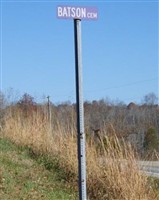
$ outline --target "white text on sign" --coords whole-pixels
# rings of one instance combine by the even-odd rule
[[[57,9],[57,16],[58,18],[69,19],[69,18],[72,19],[81,19],[94,20],[98,18],[97,8],[91,7],[80,7],[64,6],[58,6]]]

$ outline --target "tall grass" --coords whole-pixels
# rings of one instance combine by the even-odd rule
[[[138,167],[133,151],[129,145],[124,142],[119,141],[115,134],[111,138],[106,136],[100,138],[99,142],[91,141],[93,138],[88,137],[86,144],[87,175],[87,186],[88,198],[91,200],[116,200],[150,200],[159,198],[148,183],[147,177],[140,173]],[[60,124],[54,129],[50,130],[50,126],[47,119],[37,112],[33,113],[30,117],[24,117],[22,112],[19,110],[13,113],[11,110],[6,116],[3,131],[3,137],[8,138],[19,145],[24,145],[30,147],[35,154],[49,155],[53,161],[57,160],[61,170],[65,172],[68,184],[77,189],[78,172],[76,131],[74,127],[73,127],[66,131]]]

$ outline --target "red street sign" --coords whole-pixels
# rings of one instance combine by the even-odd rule
[[[97,20],[98,16],[98,11],[96,7],[88,7],[72,6],[57,6],[57,18],[62,19],[80,19],[93,20]]]

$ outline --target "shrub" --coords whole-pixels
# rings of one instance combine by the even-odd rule
[[[145,135],[144,144],[144,148],[147,153],[147,151],[149,152],[153,152],[154,150],[158,151],[159,149],[159,140],[157,136],[155,128],[152,127],[148,129]]]

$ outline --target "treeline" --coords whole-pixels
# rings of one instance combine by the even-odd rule
[[[107,99],[102,99],[98,101],[84,101],[84,108],[85,130],[87,137],[91,137],[98,143],[102,137],[107,136],[117,135],[119,139],[124,139],[131,143],[138,151],[143,154],[148,151],[150,152],[155,150],[158,151],[159,149],[159,107],[157,103],[157,98],[154,93],[150,93],[143,98],[143,104],[136,104],[131,102],[127,105],[121,102],[115,103]],[[32,96],[28,94],[24,94],[18,101],[14,102],[7,103],[6,97],[0,92],[0,122],[1,130],[3,127],[3,118],[8,114],[14,115],[18,110],[23,114],[24,120],[31,116],[33,112],[37,112],[41,115],[46,119],[50,120],[50,125],[53,130],[55,130],[61,127],[71,133],[76,129],[76,104],[69,102],[65,102],[57,105],[52,102],[48,105],[47,101],[43,103],[37,103]]]

